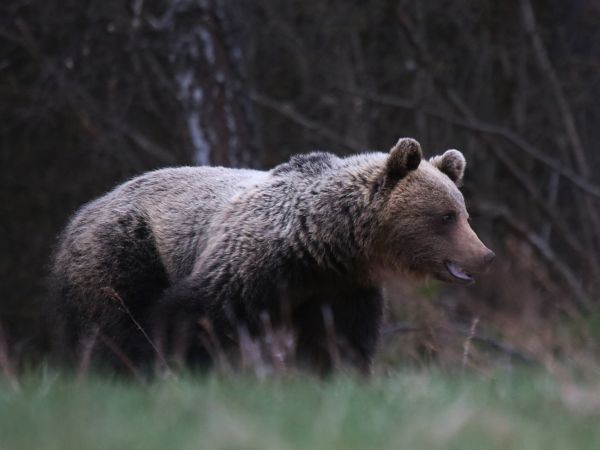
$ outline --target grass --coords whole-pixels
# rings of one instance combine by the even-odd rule
[[[563,387],[542,371],[532,371],[486,376],[415,372],[401,372],[364,381],[338,376],[325,381],[306,377],[276,378],[264,380],[244,376],[192,375],[144,384],[131,381],[90,376],[82,382],[58,373],[38,371],[21,377],[18,391],[6,381],[0,381],[0,449],[7,449],[242,449],[439,449],[595,449],[600,445],[597,410],[582,409],[565,397]]]

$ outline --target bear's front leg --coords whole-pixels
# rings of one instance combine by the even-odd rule
[[[358,369],[361,373],[366,374],[370,373],[373,359],[379,339],[381,325],[383,314],[383,298],[379,289],[363,288],[353,292],[346,298],[332,305],[333,323],[336,334],[340,351],[340,359],[342,363],[348,364]]]
[[[369,374],[379,335],[383,312],[383,299],[379,289],[358,288],[333,295],[329,295],[321,300],[308,302],[300,307],[294,314],[294,318],[297,335],[296,352],[299,364],[323,374],[329,373],[338,364],[354,367],[364,374]]]

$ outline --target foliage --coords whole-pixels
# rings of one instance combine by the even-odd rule
[[[512,375],[491,376],[484,378],[468,375],[463,378],[437,372],[401,372],[367,382],[341,376],[326,380],[305,378],[271,379],[263,383],[251,377],[190,376],[153,382],[147,385],[103,378],[91,378],[76,382],[63,374],[46,371],[30,373],[22,381],[20,391],[15,392],[6,384],[0,384],[0,447],[14,449],[138,448],[143,449],[184,448],[329,449],[389,448],[452,449],[590,449],[596,446],[600,436],[597,424],[600,405],[597,386],[582,387],[575,393],[539,372],[518,372]],[[574,404],[574,395],[585,399]]]

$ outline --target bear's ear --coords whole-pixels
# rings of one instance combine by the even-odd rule
[[[416,170],[422,159],[422,152],[420,144],[415,140],[411,138],[400,138],[393,148],[390,151],[390,153],[386,163],[386,183],[395,183],[406,176],[411,171]]]
[[[462,182],[466,165],[466,161],[464,156],[459,150],[451,149],[438,156],[432,157],[429,161],[432,165],[448,176],[457,186],[460,186]]]

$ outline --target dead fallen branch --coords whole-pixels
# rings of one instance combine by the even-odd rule
[[[540,364],[533,357],[513,347],[506,343],[492,337],[478,333],[471,327],[462,328],[458,327],[449,328],[441,327],[432,329],[405,322],[399,322],[386,325],[382,331],[382,337],[387,338],[400,334],[430,330],[435,333],[444,334],[452,336],[464,337],[470,341],[482,344],[496,351],[512,358],[526,364]]]

